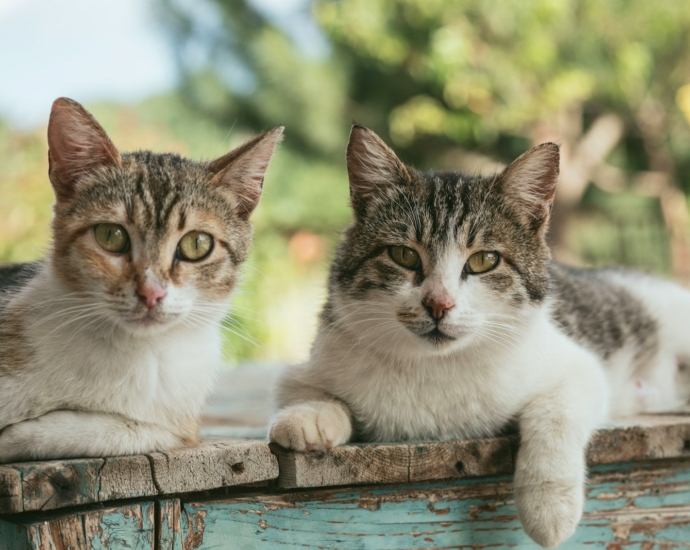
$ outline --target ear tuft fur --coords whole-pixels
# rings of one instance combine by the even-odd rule
[[[365,127],[355,124],[352,128],[347,149],[347,165],[350,187],[351,200],[353,207],[356,211],[368,198],[377,194],[385,187],[409,181],[409,174],[407,168],[377,134]]]
[[[76,101],[64,97],[56,99],[52,107],[48,127],[49,161],[49,176],[54,188],[58,200],[68,199],[75,194],[80,180],[84,175],[104,166],[120,165],[121,160],[120,155],[102,127],[86,109]]]
[[[548,142],[534,147],[523,154],[510,164],[501,175],[502,189],[505,194],[519,204],[532,220],[543,222],[548,219],[555,194],[559,174],[560,154],[558,144]]]
[[[257,205],[261,195],[265,173],[276,146],[283,137],[284,126],[279,126],[260,135],[250,140],[229,153],[209,163],[209,169],[214,176],[212,182],[227,191],[238,215],[242,219],[248,219]]]

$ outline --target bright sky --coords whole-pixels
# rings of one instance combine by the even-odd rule
[[[167,90],[175,85],[177,74],[167,38],[150,11],[149,3],[142,0],[0,0],[0,108],[0,117],[17,126],[29,127],[45,123],[53,100],[60,96],[67,96],[85,103],[102,100],[136,101],[154,93]]]
[[[136,102],[150,95],[172,89],[177,83],[177,74],[171,45],[148,0],[0,0],[0,118],[16,126],[29,128],[46,123],[52,101],[57,97],[66,96],[86,104],[98,101]],[[251,0],[255,6],[286,32],[307,55],[322,55],[328,49],[325,40],[311,18],[309,11],[310,0]],[[210,19],[211,28],[220,25],[214,6],[203,0],[176,0],[179,4],[198,17]]]

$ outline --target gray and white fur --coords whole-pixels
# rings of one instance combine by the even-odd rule
[[[689,399],[683,358],[690,357],[690,340],[684,333],[690,325],[690,293],[674,284],[653,277],[621,270],[578,270],[553,263],[545,238],[559,171],[559,148],[550,142],[531,149],[494,178],[471,177],[455,172],[421,172],[403,164],[375,133],[357,125],[352,130],[347,157],[354,221],[344,234],[331,269],[328,297],[308,363],[287,369],[277,387],[278,412],[270,426],[270,439],[285,447],[300,450],[322,450],[351,441],[437,440],[488,437],[516,421],[522,436],[514,475],[518,514],[527,533],[542,546],[556,546],[572,535],[582,514],[585,476],[585,449],[593,430],[608,419],[648,411],[662,411],[681,406]],[[472,256],[477,254],[494,262],[486,271],[473,270]],[[401,249],[418,264],[406,268],[395,253]]]

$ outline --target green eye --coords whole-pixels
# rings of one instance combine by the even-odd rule
[[[410,248],[402,246],[390,246],[389,251],[390,257],[398,264],[409,269],[414,269],[419,267],[421,263],[420,258],[417,252]]]
[[[97,242],[104,250],[113,253],[123,253],[128,251],[130,246],[130,242],[128,234],[124,227],[118,224],[107,223],[99,224],[94,227],[94,235]]]
[[[195,261],[200,260],[209,254],[213,246],[213,237],[208,234],[196,231],[191,231],[183,236],[178,245],[178,257],[183,260],[188,261]]]
[[[483,273],[493,269],[498,264],[499,258],[499,254],[495,252],[486,252],[482,251],[474,254],[468,259],[465,265],[465,271],[471,274]]]

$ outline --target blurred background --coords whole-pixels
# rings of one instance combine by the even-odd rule
[[[673,0],[533,0],[339,0],[0,0],[0,262],[19,262],[39,258],[46,249],[53,196],[47,175],[46,123],[53,99],[69,96],[89,107],[121,150],[146,149],[178,152],[201,160],[221,155],[256,133],[282,123],[288,128],[285,142],[270,166],[261,202],[255,214],[255,243],[228,327],[226,351],[230,364],[246,360],[297,361],[306,358],[325,290],[328,263],[339,234],[350,220],[344,152],[352,120],[372,128],[394,147],[402,159],[418,166],[493,173],[534,144],[549,140],[562,144],[562,165],[551,236],[556,257],[580,265],[629,265],[690,283],[690,3]]]

